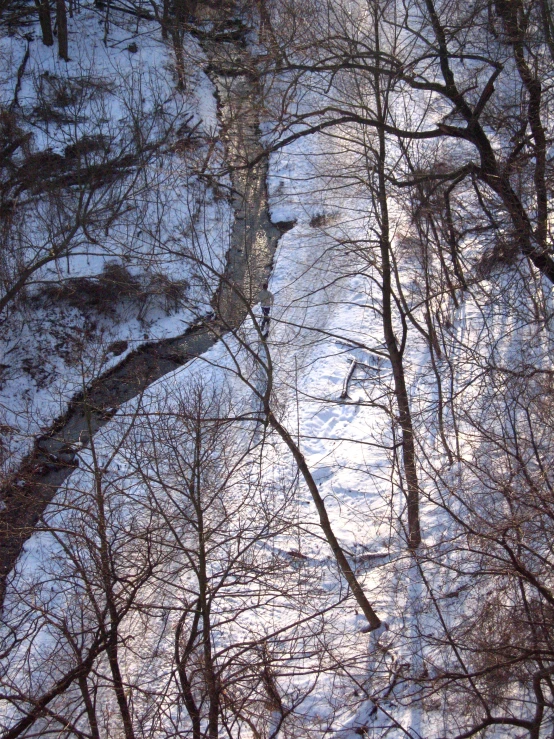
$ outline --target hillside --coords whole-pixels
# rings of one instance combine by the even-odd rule
[[[2,465],[1,539],[0,724],[1,737],[310,739],[314,738],[437,739],[548,737],[554,735],[553,424],[552,74],[554,27],[549,3],[542,0],[457,3],[446,0],[260,0],[253,2],[134,1],[85,3],[12,0],[0,8],[0,283],[0,454]]]

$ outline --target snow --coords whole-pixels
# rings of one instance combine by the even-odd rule
[[[202,54],[195,40],[189,39],[189,93],[176,94],[166,48],[155,33],[143,32],[137,37],[134,21],[111,26],[108,44],[101,42],[102,21],[97,14],[83,8],[69,23],[71,58],[68,64],[58,59],[56,47],[46,47],[36,38],[29,45],[30,53],[18,98],[27,119],[34,149],[63,154],[68,146],[85,136],[128,136],[130,111],[147,119],[157,110],[149,135],[156,138],[160,124],[176,129],[187,120],[200,141],[195,150],[180,156],[170,152],[155,158],[139,176],[138,185],[128,201],[134,214],[132,220],[125,216],[112,222],[110,231],[96,233],[100,240],[87,244],[87,233],[68,258],[58,259],[34,275],[38,290],[45,280],[97,276],[106,264],[127,264],[130,273],[144,280],[161,271],[168,279],[189,282],[186,299],[175,309],[157,301],[123,301],[108,313],[83,315],[83,310],[60,304],[28,306],[22,320],[15,312],[0,327],[0,421],[4,429],[3,470],[14,470],[38,432],[64,411],[70,398],[93,378],[116,364],[141,343],[182,334],[198,314],[208,310],[210,296],[204,284],[198,284],[188,261],[179,254],[199,242],[216,267],[220,265],[227,247],[231,210],[228,202],[216,199],[196,173],[199,160],[205,170],[218,165],[221,147],[212,143],[217,133],[217,115],[212,84],[201,68]],[[41,86],[58,79],[63,90],[70,80],[89,76],[106,82],[107,94],[86,99],[68,112],[76,123],[44,123],[32,115]],[[20,37],[2,37],[0,59],[0,96],[6,106],[13,95],[12,69],[17,68],[27,45]],[[29,239],[48,244],[49,213],[37,211],[29,223]],[[109,345],[124,341],[128,348],[116,355],[109,352]],[[135,38],[139,51],[130,54],[126,45]]]

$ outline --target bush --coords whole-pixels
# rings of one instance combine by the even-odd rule
[[[116,262],[108,262],[98,276],[68,279],[61,283],[51,283],[43,287],[34,299],[41,302],[47,301],[65,304],[77,309],[84,313],[92,311],[105,315],[113,315],[118,306],[126,302],[139,306],[139,318],[143,318],[149,308],[159,304],[167,314],[177,311],[185,300],[189,284],[184,280],[173,280],[165,274],[157,272],[135,276],[123,265]]]
[[[330,213],[318,212],[313,215],[309,223],[310,227],[315,228],[322,228],[336,222],[338,215],[337,213]]]

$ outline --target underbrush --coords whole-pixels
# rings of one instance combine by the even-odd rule
[[[178,311],[186,301],[189,285],[186,280],[174,280],[162,272],[142,273],[134,276],[124,265],[115,262],[107,262],[101,273],[95,276],[71,278],[60,282],[46,284],[35,294],[34,301],[43,307],[50,303],[63,304],[77,309],[84,313],[93,311],[101,315],[113,316],[121,304],[131,304],[138,308],[138,318],[142,320],[150,309],[160,308],[168,315]]]

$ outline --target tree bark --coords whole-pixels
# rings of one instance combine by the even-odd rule
[[[87,676],[84,674],[79,676],[79,680],[78,681],[89,722],[92,739],[100,739],[98,724],[96,715],[89,691],[88,689]]]
[[[378,127],[377,132],[379,145],[377,155],[377,194],[379,230],[379,244],[381,259],[382,320],[385,340],[392,368],[399,423],[402,433],[402,450],[404,473],[406,484],[408,523],[408,545],[410,549],[417,549],[421,542],[421,534],[419,512],[419,488],[416,465],[416,457],[412,419],[403,363],[403,353],[397,342],[394,330],[392,310],[392,280],[390,226],[387,195],[387,179],[385,170],[386,158],[386,141],[384,126]],[[378,60],[374,76],[376,111],[376,117],[382,124],[386,124],[386,100],[383,96]],[[375,32],[377,57],[379,61],[379,18],[375,16]]]
[[[201,722],[201,718],[200,711],[194,697],[191,681],[187,673],[187,661],[194,647],[195,642],[198,636],[198,627],[201,614],[200,606],[200,602],[196,601],[195,610],[189,638],[186,646],[182,653],[180,649],[180,640],[188,611],[184,613],[179,622],[176,630],[175,641],[175,656],[181,689],[186,708],[192,724],[192,739],[202,739]]]
[[[369,623],[370,630],[378,629],[381,625],[381,621],[373,609],[349,564],[343,551],[334,533],[322,498],[302,453],[288,432],[279,422],[270,410],[267,415],[269,423],[274,430],[279,434],[290,450],[311,494],[319,516],[321,527],[330,546],[341,571],[345,578],[357,602]]]
[[[208,739],[218,739],[218,733],[220,693],[212,649],[211,634],[211,608],[206,543],[206,529],[204,521],[204,511],[202,499],[202,479],[201,475],[202,461],[202,441],[201,434],[202,420],[200,404],[197,411],[193,472],[189,487],[191,500],[195,509],[196,523],[198,534],[198,568],[197,573],[199,593],[198,606],[202,620],[202,638],[204,677],[208,695]]]
[[[37,8],[42,37],[43,44],[47,46],[52,46],[54,42],[51,21],[50,8],[48,0],[34,0]]]
[[[56,16],[58,36],[58,57],[65,61],[69,61],[68,48],[67,14],[66,9],[65,0],[56,0]]]

